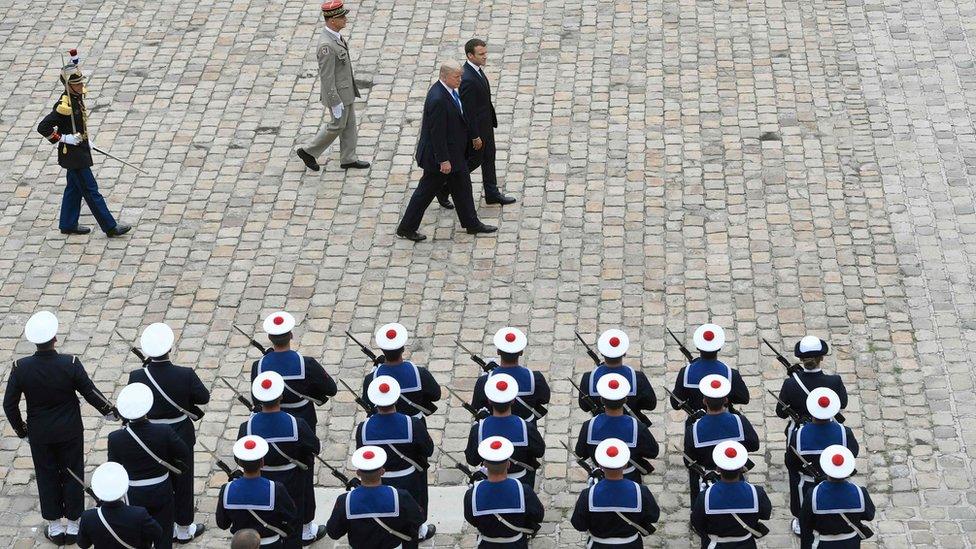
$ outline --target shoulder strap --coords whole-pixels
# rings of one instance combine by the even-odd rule
[[[514,531],[531,536],[535,536],[536,531],[528,528],[517,526],[512,524],[504,518],[498,513],[493,513],[493,515],[500,523]]]
[[[324,405],[324,402],[299,392],[290,387],[286,381],[283,388],[299,398],[307,400],[318,406]]]
[[[761,533],[752,527],[748,525],[735,513],[731,513],[731,516],[750,534],[757,539],[763,538],[765,534]]]
[[[626,523],[636,529],[639,534],[643,537],[646,537],[652,534],[656,529],[652,526],[650,531],[649,531],[627,517],[622,513],[618,511],[613,511],[617,516]]]
[[[370,517],[385,530],[396,537],[404,541],[408,542],[413,540],[412,537],[395,530],[388,525],[383,521],[376,517]]]
[[[121,538],[110,525],[103,515],[101,507],[97,507],[96,512],[100,520],[103,525],[117,542],[121,545],[127,549],[136,549],[135,547],[125,542]]]
[[[293,458],[284,452],[279,448],[275,442],[269,442],[268,444],[279,454],[291,463],[295,465],[302,470],[308,470],[308,466],[306,464],[299,461]]]
[[[859,527],[855,525],[853,521],[844,513],[840,513],[841,518],[851,527],[861,540],[867,539],[871,536],[866,535]]]
[[[177,475],[181,474],[180,469],[163,460],[150,450],[146,444],[132,431],[131,427],[127,425],[124,429],[138,444],[146,453],[161,465]]]
[[[148,379],[153,386],[168,403],[182,413],[188,416],[191,420],[196,421],[200,419],[199,417],[175,403],[160,386],[153,377],[147,367],[142,368]]]
[[[804,393],[805,393],[808,397],[811,392],[803,383],[797,373],[794,372],[792,375],[793,378]]]
[[[530,412],[537,420],[543,417],[536,409],[527,403],[520,397],[516,395],[515,400],[529,410]]]
[[[401,394],[400,398],[408,404],[412,406],[416,409],[421,411],[426,417],[430,415],[434,412],[426,408],[417,404],[402,394]]]
[[[409,458],[405,455],[393,444],[384,444],[389,448],[402,459],[415,468],[419,472],[423,472],[424,470],[417,462]]]
[[[250,509],[246,509],[262,526],[269,530],[270,530],[283,538],[287,538],[288,534],[283,531],[283,530],[271,525],[262,519],[254,510]]]

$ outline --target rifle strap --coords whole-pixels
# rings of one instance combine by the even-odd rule
[[[163,460],[157,455],[132,431],[131,427],[127,425],[124,429],[151,458],[170,471],[177,475],[181,475],[181,470],[169,463]]]
[[[308,469],[307,465],[293,458],[286,453],[281,450],[275,442],[269,442],[268,444],[280,455],[292,464],[296,466],[303,471]]]
[[[868,536],[857,526],[854,523],[845,513],[840,513],[841,518],[851,527],[861,540],[869,539]]]
[[[167,402],[179,411],[189,417],[192,421],[196,421],[200,419],[199,417],[175,403],[161,387],[154,378],[147,367],[144,367],[143,370],[152,385]]]
[[[629,525],[636,529],[639,534],[643,537],[647,537],[652,533],[636,523],[627,517],[619,511],[615,511],[615,514],[622,520]]]
[[[515,401],[519,403],[529,410],[530,412],[537,420],[543,417],[536,409],[528,404],[520,397],[516,395]]]
[[[796,382],[803,392],[804,392],[808,397],[811,391],[802,383],[797,373],[792,373],[792,377]]]
[[[518,526],[514,525],[510,522],[497,513],[493,513],[493,515],[500,523],[514,531],[531,536],[535,534],[535,531],[528,528]]]
[[[396,537],[404,541],[408,542],[412,540],[413,538],[394,529],[378,518],[374,517],[370,517],[385,530]]]
[[[410,465],[416,469],[416,471],[421,473],[425,470],[416,462],[405,455],[393,444],[386,444],[383,446],[386,446],[392,450],[393,452]]]
[[[417,404],[402,394],[401,393],[400,398],[405,402],[421,412],[426,416],[433,414],[433,411],[426,408]]]
[[[135,547],[127,543],[123,540],[121,538],[111,526],[106,519],[103,514],[101,507],[96,507],[96,512],[102,524],[117,542],[125,548],[128,549],[136,549]]]
[[[324,405],[324,402],[309,396],[303,394],[295,390],[289,386],[287,382],[284,385],[285,390],[289,391],[291,393],[301,399],[304,399],[311,402],[317,406],[321,406]]]
[[[766,534],[761,534],[760,532],[746,524],[744,520],[735,513],[731,513],[731,516],[750,534],[757,539],[761,539]]]
[[[287,538],[288,534],[281,529],[271,525],[262,519],[255,511],[251,509],[247,509],[248,513],[249,513],[265,528],[275,533],[283,538]]]

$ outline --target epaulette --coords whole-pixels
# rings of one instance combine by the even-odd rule
[[[60,101],[56,106],[56,111],[60,114],[66,116],[70,116],[72,113],[72,109],[71,105],[70,100],[67,94],[63,94]]]

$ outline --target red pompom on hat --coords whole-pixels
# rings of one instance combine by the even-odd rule
[[[261,382],[261,386],[265,389],[269,389],[272,387],[273,383],[271,379],[265,379]]]
[[[381,393],[388,393],[390,389],[390,387],[388,383],[382,383],[379,385],[379,389]]]
[[[711,385],[711,387],[715,389],[719,389],[722,385],[721,381],[717,380],[712,380]]]
[[[619,454],[619,450],[616,446],[612,446],[607,449],[606,454],[610,457],[615,457]]]
[[[831,401],[830,401],[829,397],[825,396],[823,396],[818,399],[818,403],[820,407],[825,408],[829,406]]]
[[[502,446],[502,442],[497,440],[493,441],[492,441],[490,445],[491,449],[497,450],[501,448]]]
[[[618,347],[620,344],[620,339],[617,337],[611,337],[609,341],[610,346],[613,347]]]
[[[392,329],[391,329],[386,332],[386,336],[388,339],[392,339],[396,338],[397,334],[396,330]]]
[[[613,379],[608,382],[608,386],[612,389],[618,389],[620,385],[619,381],[614,379]]]
[[[283,324],[285,320],[284,317],[280,316],[276,316],[275,318],[274,316],[273,322],[275,325],[279,325]]]
[[[256,442],[253,440],[246,440],[244,443],[244,448],[248,450],[254,450],[256,446]]]
[[[363,457],[368,460],[373,458],[375,457],[375,453],[371,451],[366,451],[363,453]]]
[[[844,456],[840,454],[835,454],[831,459],[832,463],[836,466],[840,466],[844,464]]]
[[[508,388],[508,383],[505,381],[500,381],[496,383],[496,388],[500,391],[506,391]]]
[[[730,458],[734,458],[737,456],[737,452],[735,448],[731,447],[729,447],[725,449],[725,453],[726,457]]]

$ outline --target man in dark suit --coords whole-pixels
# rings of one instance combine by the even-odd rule
[[[502,194],[498,188],[495,167],[496,148],[493,129],[498,127],[496,112],[492,103],[491,88],[483,69],[487,59],[487,46],[483,40],[475,38],[468,41],[465,46],[467,61],[464,65],[464,74],[460,88],[460,94],[463,106],[478,135],[483,140],[483,147],[475,155],[475,160],[470,167],[472,172],[480,164],[482,174],[485,203],[504,205],[515,203],[517,199]]]
[[[490,233],[496,231],[496,227],[482,223],[476,213],[471,190],[470,170],[467,159],[470,149],[479,150],[483,147],[483,142],[467,118],[457,89],[462,82],[462,69],[455,64],[447,63],[440,67],[439,81],[430,88],[425,103],[422,124],[416,157],[418,164],[424,171],[417,188],[414,192],[396,232],[399,237],[418,242],[427,237],[417,232],[424,213],[431,202],[445,185],[453,197],[460,222],[469,234]]]

